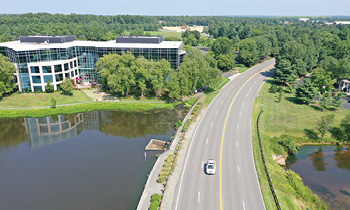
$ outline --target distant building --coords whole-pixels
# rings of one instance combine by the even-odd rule
[[[333,23],[337,25],[340,24],[345,25],[349,25],[350,23],[350,21],[336,21]]]
[[[180,41],[163,41],[163,37],[159,36],[119,36],[113,41],[77,41],[75,36],[22,36],[19,41],[0,43],[0,53],[8,57],[15,65],[17,69],[15,76],[15,80],[17,83],[20,91],[26,92],[37,91],[44,91],[48,80],[50,80],[56,90],[60,88],[59,86],[65,78],[80,79],[84,82],[96,81],[98,77],[95,69],[95,65],[103,55],[111,53],[118,54],[129,51],[137,57],[140,56],[157,61],[165,59],[170,63],[173,68],[178,68],[185,54],[183,50],[183,43]]]
[[[299,20],[297,21],[301,22],[305,22],[309,21],[309,18],[299,18]]]

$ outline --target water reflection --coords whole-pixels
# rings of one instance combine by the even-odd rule
[[[329,165],[325,162],[323,153],[322,148],[321,146],[320,146],[317,152],[316,152],[312,155],[311,155],[308,157],[312,160],[313,164],[313,165],[317,171],[325,171],[326,169],[326,167],[324,166]]]
[[[0,209],[48,209],[52,210],[59,209],[135,209],[145,184],[147,177],[154,163],[156,151],[149,151],[145,157],[145,147],[151,139],[169,140],[174,131],[174,123],[183,118],[184,110],[157,110],[148,112],[98,111],[86,113],[53,116],[40,118],[0,119]]]
[[[315,193],[320,196],[322,200],[326,202],[330,209],[350,209],[350,184],[349,180],[350,174],[350,147],[334,146],[302,146],[297,155],[293,157],[288,157],[288,163],[290,168],[301,176],[305,184]]]
[[[14,146],[29,140],[31,147],[36,148],[44,145],[71,139],[79,135],[83,130],[98,130],[102,132],[106,135],[111,135],[116,137],[121,136],[127,138],[133,138],[144,137],[151,134],[171,135],[172,130],[169,130],[177,120],[182,118],[183,114],[183,110],[178,109],[176,110],[158,110],[146,112],[111,111],[98,111],[83,113],[51,116],[39,118],[30,118],[0,119],[0,145],[7,146]]]

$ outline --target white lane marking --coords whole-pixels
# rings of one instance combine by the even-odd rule
[[[257,81],[255,81],[254,83],[255,85]]]
[[[244,102],[243,101],[242,106],[244,106]]]
[[[213,121],[211,124],[211,127],[213,127]]]
[[[213,103],[210,103],[210,104],[206,110],[205,111],[203,115],[200,119],[197,127],[196,128],[190,144],[188,150],[185,160],[185,161],[182,172],[180,180],[180,182],[177,195],[176,197],[175,210],[177,210],[178,209],[179,199],[181,191],[183,181],[185,172],[189,157],[193,142],[194,142],[198,129],[198,126],[199,128],[202,121],[202,119],[206,116],[207,110],[209,110],[210,109]],[[260,188],[260,185],[259,186]]]
[[[206,144],[208,144],[208,139],[207,137]]]
[[[232,86],[232,89],[234,89],[234,86]]]
[[[230,93],[225,94],[228,95]]]
[[[223,99],[221,102],[222,105],[223,101]]]
[[[243,115],[241,114],[243,113],[239,113],[239,116]]]
[[[239,165],[238,164],[237,167],[239,173],[240,171]]]
[[[250,91],[252,88],[253,87],[250,87]]]
[[[203,161],[202,160],[201,169],[203,169],[204,163],[203,165]]]
[[[239,125],[237,125],[237,129],[239,129]]]
[[[243,210],[247,209],[245,208],[245,204],[243,200],[242,202],[243,206]]]
[[[198,204],[200,200],[200,192],[198,192]]]
[[[236,148],[238,148],[238,142],[236,142]]]
[[[217,115],[218,111],[218,109],[216,112]]]

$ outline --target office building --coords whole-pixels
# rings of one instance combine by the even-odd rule
[[[163,41],[163,37],[159,36],[120,36],[111,41],[78,41],[74,35],[72,36],[23,36],[17,41],[0,43],[0,53],[8,57],[15,65],[17,69],[15,76],[15,80],[18,85],[20,91],[26,92],[37,91],[44,91],[48,80],[53,84],[55,90],[59,89],[60,84],[65,78],[80,79],[84,82],[98,81],[98,75],[96,72],[95,65],[103,55],[111,53],[118,54],[129,51],[136,57],[140,56],[157,61],[165,59],[170,63],[173,68],[178,68],[185,54],[183,50],[183,43],[180,41]]]

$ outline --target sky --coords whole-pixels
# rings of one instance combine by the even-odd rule
[[[322,16],[339,15],[350,16],[350,0],[256,0],[82,0],[78,1],[74,0],[59,0],[55,1],[41,0],[2,0],[7,2],[1,4],[0,10],[0,14],[9,14],[36,13],[40,12],[69,14],[73,13],[80,14],[113,15],[123,14],[136,15],[163,15],[176,16],[180,15],[197,16],[207,16],[234,15],[243,16],[247,15],[260,16]]]

